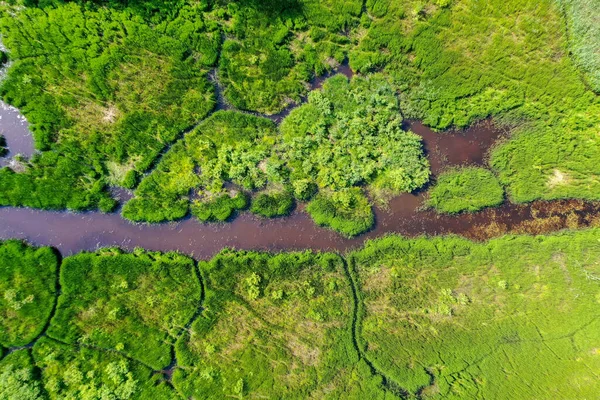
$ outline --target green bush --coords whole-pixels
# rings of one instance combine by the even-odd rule
[[[429,179],[429,164],[423,155],[421,139],[415,134],[402,130],[402,118],[395,93],[384,77],[378,75],[365,78],[354,77],[350,82],[345,76],[337,75],[324,82],[323,89],[311,92],[307,103],[294,110],[283,121],[280,128],[282,136],[281,155],[291,170],[292,183],[298,180],[315,182],[319,187],[336,190],[369,183],[379,190],[396,194],[412,191],[424,185]]]
[[[292,195],[286,191],[268,191],[270,192],[259,193],[253,198],[250,210],[253,213],[260,216],[268,218],[278,217],[288,215],[292,210],[294,206],[294,200]]]
[[[267,180],[266,174],[261,167],[261,163],[267,158],[274,143],[275,125],[267,119],[232,111],[217,111],[185,136],[183,140],[172,146],[149,175],[143,178],[135,192],[135,197],[125,204],[122,213],[125,218],[135,221],[157,222],[174,220],[182,218],[188,213],[191,191],[198,188],[201,197],[210,198],[221,196],[225,182],[231,182],[247,190],[251,190],[263,187]],[[203,219],[207,208],[195,202],[191,212]],[[206,219],[224,220],[225,209],[218,212],[221,217],[207,214]],[[208,208],[225,206],[224,198]]]
[[[192,214],[200,220],[205,222],[220,221],[226,221],[238,210],[243,210],[249,205],[249,198],[247,194],[241,191],[232,196],[226,193],[214,196],[213,198],[199,200],[194,202],[191,207]]]
[[[34,364],[29,350],[24,349],[16,351],[0,361],[0,398],[10,400],[42,400],[46,398],[44,394],[43,386],[37,378]]]
[[[436,211],[444,213],[474,212],[487,207],[497,206],[504,201],[504,192],[502,187],[493,173],[486,169],[473,167],[466,167],[447,171],[439,176],[435,185],[428,194],[427,206],[433,207]]]
[[[24,346],[33,341],[42,331],[49,319],[55,302],[57,279],[58,258],[54,251],[48,247],[34,248],[14,239],[9,241],[0,242],[0,345],[5,347]]]
[[[321,192],[307,205],[306,210],[317,225],[329,227],[347,237],[351,237],[367,231],[374,225],[374,215],[369,200],[365,197],[360,188],[352,188],[337,192]]]

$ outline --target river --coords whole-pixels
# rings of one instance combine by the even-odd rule
[[[26,240],[33,244],[53,246],[66,255],[107,246],[117,246],[127,249],[138,247],[163,251],[177,250],[200,259],[207,259],[225,247],[274,251],[303,249],[344,251],[361,246],[365,241],[391,233],[399,233],[405,236],[455,234],[478,240],[489,238],[511,232],[520,233],[544,233],[570,227],[581,227],[595,224],[600,216],[600,203],[590,203],[574,200],[547,202],[536,202],[526,205],[505,204],[499,207],[475,213],[452,216],[438,214],[430,210],[421,210],[425,192],[406,194],[394,198],[386,209],[375,209],[376,223],[374,229],[354,239],[347,239],[329,230],[316,226],[300,205],[289,217],[267,220],[256,217],[245,211],[231,222],[215,224],[201,223],[191,217],[175,223],[155,224],[133,224],[121,218],[118,213],[106,214],[95,212],[78,213],[45,211],[22,208],[0,207],[0,239],[17,238]],[[491,146],[506,133],[488,121],[484,121],[464,131],[437,134],[418,122],[411,122],[406,127],[422,137],[434,176],[449,167],[460,165],[484,165]],[[29,156],[33,150],[32,142],[23,120],[13,108],[1,107],[0,129],[6,129],[9,149]]]

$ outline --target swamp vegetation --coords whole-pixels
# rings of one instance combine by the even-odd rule
[[[306,208],[317,222],[350,237],[369,229],[374,224],[365,204],[385,206],[391,197],[423,188],[431,178],[428,163],[418,137],[403,129],[405,119],[419,119],[435,129],[461,128],[491,116],[497,125],[509,127],[513,133],[491,151],[488,167],[512,203],[569,198],[600,200],[598,138],[600,107],[598,79],[600,68],[594,11],[598,0],[491,1],[461,0],[404,1],[384,0],[357,2],[353,0],[213,1],[101,1],[11,0],[0,5],[0,30],[9,66],[0,85],[0,94],[6,102],[19,108],[30,122],[39,154],[0,170],[0,205],[55,209],[112,211],[117,204],[108,191],[109,185],[133,189],[136,196],[123,207],[123,217],[140,223],[179,220],[190,213],[203,221],[226,221],[245,208],[266,218],[288,214],[295,202],[312,202]],[[310,91],[310,81],[334,70],[345,61],[356,75],[351,80],[337,75]],[[278,126],[264,118],[299,104]],[[470,211],[483,205],[454,205],[443,212]],[[231,110],[214,112],[221,90],[225,100],[219,107]],[[483,206],[498,205],[497,195]]]
[[[0,397],[10,399],[166,399],[189,398],[202,399],[271,397],[275,398],[388,399],[510,398],[541,399],[594,397],[600,388],[595,372],[600,366],[598,350],[600,286],[600,230],[593,229],[542,236],[507,236],[478,244],[458,237],[408,239],[393,235],[369,242],[362,248],[342,256],[332,253],[298,252],[276,253],[224,250],[210,260],[197,262],[182,254],[151,252],[139,249],[129,253],[112,247],[59,259],[51,248],[34,248],[19,241],[0,243],[0,274],[13,284],[4,287],[0,312],[11,317],[11,324],[0,325],[4,357],[0,359]],[[49,273],[31,275],[32,269]]]

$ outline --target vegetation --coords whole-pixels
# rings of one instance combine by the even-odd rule
[[[75,348],[48,338],[41,338],[33,348],[33,355],[36,365],[42,372],[42,380],[49,399],[61,399],[70,398],[86,400],[99,399],[132,400],[154,399],[161,400],[170,400],[177,397],[171,388],[147,367],[113,352],[105,352],[84,347]]]
[[[496,206],[500,204],[504,201],[504,193],[502,187],[493,173],[486,169],[474,167],[467,167],[448,171],[439,176],[435,185],[429,192],[429,197],[427,201],[427,205],[443,213],[457,213],[465,211],[470,212],[477,211],[486,207]]]
[[[294,205],[293,195],[285,191],[270,191],[259,193],[253,200],[250,211],[253,213],[263,217],[270,218],[288,215],[291,211]]]
[[[153,253],[140,250],[131,253],[109,248],[93,253],[82,253],[65,259],[61,267],[60,280],[62,290],[56,312],[48,329],[48,336],[69,344],[80,344],[102,349],[112,349],[141,362],[157,371],[171,363],[169,348],[178,336],[180,331],[196,312],[199,306],[201,291],[193,262],[190,258],[174,253]]]
[[[359,359],[351,338],[352,292],[344,271],[341,258],[332,254],[316,254],[308,252],[271,255],[264,253],[223,251],[209,262],[200,264],[206,286],[206,297],[202,314],[176,344],[177,359],[181,367],[174,372],[173,383],[183,397],[214,399],[229,397],[263,397],[301,399],[308,398],[385,398],[380,382]]]
[[[317,225],[329,227],[334,230],[348,237],[354,236],[364,232],[370,229],[374,223],[374,215],[369,200],[365,197],[360,188],[352,188],[341,191],[335,192],[321,192],[307,205],[306,210],[310,215]]]
[[[215,64],[219,43],[219,36],[214,27],[199,15],[203,5],[185,5],[175,17],[167,18],[152,26],[129,10],[94,6],[89,3],[57,3],[53,6],[44,8],[1,5],[0,24],[4,43],[9,50],[12,62],[7,75],[0,86],[0,95],[9,103],[19,108],[30,122],[37,148],[47,152],[32,160],[25,173],[15,174],[6,168],[0,172],[0,185],[3,195],[0,199],[1,205],[23,205],[41,208],[60,208],[83,209],[100,207],[108,211],[108,195],[102,191],[107,183],[121,185],[131,180],[131,175],[146,170],[169,142],[173,141],[181,131],[205,116],[214,106],[213,89],[204,75],[210,65]]]
[[[418,137],[402,130],[402,118],[417,118],[436,129],[466,126],[487,116],[516,129],[513,137],[497,146],[490,164],[512,202],[565,198],[597,199],[597,128],[600,123],[598,36],[594,17],[597,0],[547,0],[532,2],[495,0],[367,1],[345,0],[225,1],[45,2],[13,0],[0,5],[0,29],[11,63],[0,89],[3,100],[20,108],[31,124],[40,154],[0,172],[0,204],[50,209],[115,209],[116,203],[105,190],[110,184],[136,189],[136,197],[123,208],[123,216],[134,221],[156,222],[180,219],[191,211],[202,220],[225,220],[244,206],[237,192],[263,190],[270,184],[283,187],[299,201],[308,201],[319,191],[340,191],[363,185],[374,200],[382,204],[394,195],[419,189],[429,180],[429,168]],[[220,111],[205,119],[215,106],[214,84],[221,85],[228,106],[271,115],[303,100],[310,80],[338,67],[345,60],[360,77],[335,76],[308,94],[306,103],[291,111],[278,128],[269,121],[233,111]],[[203,120],[195,130],[184,133]]]
[[[55,301],[58,258],[51,248],[43,248],[35,249],[19,241],[12,240],[0,243],[0,346],[7,347],[24,346],[30,343],[43,331],[44,327],[50,316]]]
[[[139,249],[129,254],[114,248],[66,257],[59,269],[62,291],[58,294],[58,306],[45,335],[37,335],[32,348],[14,347],[27,341],[28,332],[19,332],[0,361],[0,397],[8,399],[149,399],[249,397],[349,399],[446,398],[593,398],[600,388],[594,372],[600,368],[598,356],[599,324],[600,229],[543,236],[508,236],[479,244],[456,237],[406,239],[394,235],[370,242],[343,258],[331,253],[296,252],[273,254],[249,251],[225,250],[196,267],[191,259],[178,254],[150,252]],[[51,250],[31,248],[10,240],[11,252],[21,246],[21,253],[40,254]],[[11,325],[23,325],[29,315],[21,315]],[[167,365],[173,368],[171,384],[164,382],[170,374]],[[55,284],[55,275],[43,279]],[[28,271],[25,263],[17,271]]]
[[[135,192],[135,197],[127,203],[123,209],[123,217],[135,221],[157,222],[182,218],[188,213],[190,192],[198,188],[202,198],[194,203],[194,214],[203,219],[204,210],[221,205],[212,203],[218,199],[223,203],[224,185],[228,181],[247,190],[262,188],[266,183],[266,175],[259,164],[268,156],[275,139],[275,125],[267,119],[232,111],[220,111],[215,113],[173,146],[160,161],[155,169],[143,179]],[[215,217],[208,214],[207,219]],[[210,204],[199,205],[206,202]]]
[[[576,62],[585,72],[588,76],[589,82],[593,89],[600,94],[600,43],[597,38],[600,37],[600,26],[594,18],[600,6],[599,0],[560,0],[568,24],[569,42],[570,47],[575,56]]]
[[[28,350],[19,350],[10,354],[0,361],[0,397],[4,399],[15,400],[19,399],[26,400],[40,400],[44,399],[42,386],[40,381],[36,379],[33,361]]]
[[[308,103],[297,108],[282,122],[283,149],[282,156],[289,164],[292,180],[307,179],[316,182],[319,187],[338,190],[364,183],[372,183],[374,187],[397,194],[414,190],[425,184],[429,177],[429,164],[423,156],[421,140],[418,136],[402,130],[402,120],[397,99],[392,88],[383,77],[377,75],[366,78],[354,78],[350,81],[340,74],[325,81],[322,91],[310,92]]]
[[[372,242],[350,256],[350,263],[361,294],[360,346],[376,367],[402,388],[423,398],[582,398],[593,397],[598,390],[598,381],[593,372],[600,367],[596,344],[599,338],[598,319],[598,261],[600,254],[597,230],[543,237],[505,237],[480,244],[453,237],[408,240],[392,236]]]
[[[248,197],[245,193],[241,191],[232,196],[228,193],[215,196],[209,199],[205,199],[194,202],[191,207],[192,214],[200,220],[205,222],[226,221],[238,210],[242,210],[247,208],[249,201]]]

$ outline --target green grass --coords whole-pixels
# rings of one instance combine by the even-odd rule
[[[598,307],[600,288],[598,282],[600,251],[597,229],[542,237],[506,237],[479,244],[456,238],[424,238],[412,240],[390,237],[368,243],[365,248],[351,255],[351,263],[362,294],[362,316],[360,324],[360,342],[367,355],[381,371],[406,390],[423,398],[525,399],[578,398],[593,398],[599,390],[596,372],[600,366],[597,345],[600,336]]]
[[[271,253],[225,250],[198,265],[199,277],[192,260],[179,254],[150,252],[139,249],[129,254],[113,248],[66,257],[60,266],[61,290],[57,309],[48,329],[30,348],[15,348],[15,343],[3,343],[0,363],[0,397],[12,400],[81,398],[152,399],[245,397],[250,398],[396,399],[400,398],[443,399],[520,399],[593,398],[600,389],[596,373],[600,366],[598,343],[600,336],[600,228],[542,236],[508,236],[480,243],[452,236],[414,239],[390,236],[373,241],[343,257],[332,253],[296,252]],[[177,358],[171,387],[159,371],[171,363],[173,349]],[[11,327],[28,322],[28,314],[11,321]],[[48,250],[25,247],[27,254],[42,254]],[[17,266],[19,272],[29,267]]]
[[[600,7],[600,2],[597,0],[561,0],[559,2],[563,8],[568,25],[569,39],[569,45],[575,57],[576,62],[586,73],[590,84],[594,90],[598,93],[600,92],[600,42],[597,37],[600,37],[600,23],[598,25],[597,12]]]
[[[82,253],[66,258],[61,267],[60,280],[62,289],[56,312],[48,330],[48,336],[70,344],[80,343],[105,349],[117,350],[158,370],[167,366],[171,361],[169,347],[177,338],[180,331],[196,312],[200,304],[201,289],[192,259],[175,253],[156,253],[137,250],[132,253],[125,253],[117,249],[105,249],[94,253]]]
[[[374,225],[374,216],[371,205],[360,188],[351,188],[343,191],[333,192],[321,192],[307,205],[306,210],[317,225],[327,227],[347,237],[355,236],[368,230]]]
[[[177,358],[182,368],[176,370],[173,383],[185,398],[219,399],[229,397],[303,399],[308,398],[336,399],[341,398],[384,398],[384,393],[378,381],[359,360],[351,339],[352,294],[340,256],[307,252],[270,255],[266,253],[223,251],[209,262],[199,264],[206,283],[206,298],[202,314],[177,344]]]
[[[6,347],[23,346],[33,341],[42,331],[50,316],[55,301],[56,291],[56,278],[58,263],[58,258],[55,252],[48,247],[38,248],[31,247],[19,241],[11,240],[0,243],[0,346]]]
[[[465,167],[445,172],[438,177],[435,185],[428,193],[427,205],[442,213],[457,213],[465,211],[472,212],[480,210],[486,207],[496,206],[500,204],[504,201],[504,192],[502,187],[493,173],[486,169],[473,167]]]
[[[215,105],[213,90],[205,76],[208,67],[216,62],[220,37],[215,27],[197,14],[202,6],[183,6],[176,17],[162,19],[153,25],[123,9],[70,3],[56,4],[50,8],[18,7],[2,4],[0,30],[12,61],[8,74],[0,86],[0,94],[5,101],[19,108],[28,119],[38,149],[51,152],[35,158],[29,171],[15,175],[3,168],[0,175],[0,186],[8,189],[0,199],[0,205],[21,205],[39,208],[69,209],[110,208],[104,186],[108,183],[116,185],[131,184],[126,178],[128,173],[145,171],[168,143],[172,142],[181,131],[207,115]]]

